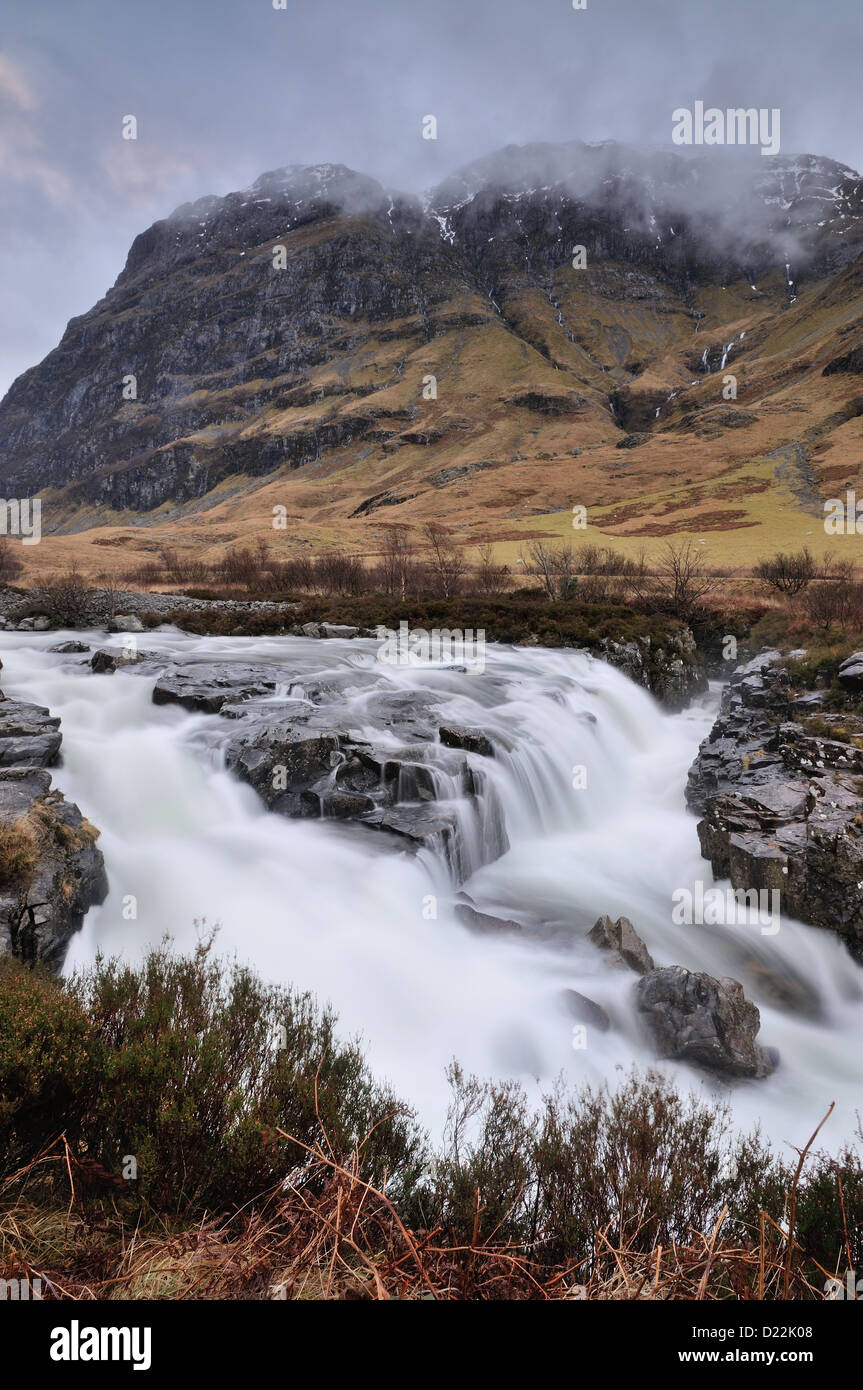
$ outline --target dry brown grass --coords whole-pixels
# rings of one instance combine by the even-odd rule
[[[473,1240],[452,1244],[442,1228],[408,1230],[386,1192],[364,1179],[357,1152],[348,1164],[332,1159],[325,1140],[306,1150],[310,1163],[301,1186],[287,1180],[254,1209],[185,1226],[158,1217],[146,1227],[124,1223],[115,1199],[116,1180],[96,1165],[77,1161],[62,1138],[0,1187],[0,1277],[42,1281],[42,1297],[71,1301],[145,1299],[185,1300],[484,1301],[683,1301],[823,1299],[823,1287],[811,1282],[813,1266],[825,1282],[833,1273],[814,1263],[794,1236],[794,1213],[798,1182],[820,1124],[802,1150],[788,1193],[785,1229],[762,1210],[758,1236],[748,1243],[723,1238],[724,1208],[711,1233],[693,1232],[689,1242],[638,1249],[636,1233],[624,1246],[614,1246],[603,1229],[596,1232],[593,1255],[575,1264],[540,1268],[528,1251],[491,1239],[479,1240],[479,1193]],[[68,1180],[68,1205],[40,1204],[31,1190],[48,1174]],[[316,1192],[309,1176],[326,1179]]]

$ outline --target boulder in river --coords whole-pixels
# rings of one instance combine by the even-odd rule
[[[120,648],[99,648],[89,660],[90,669],[95,673],[106,674],[114,674],[117,670],[128,666],[146,662],[154,658],[154,653],[141,651],[133,652]]]
[[[463,902],[455,904],[455,914],[458,920],[470,930],[477,933],[494,935],[521,932],[521,924],[511,919],[505,919],[479,911],[471,904]]]
[[[119,614],[110,618],[107,623],[108,631],[115,633],[141,633],[145,631],[144,624],[138,616],[133,614]]]
[[[662,1057],[689,1063],[725,1078],[764,1078],[775,1069],[777,1054],[755,1043],[761,1021],[758,1008],[745,997],[739,981],[728,978],[717,979],[703,972],[692,972],[679,965],[650,970],[635,986],[637,1006]]]
[[[280,678],[278,672],[271,672],[263,666],[245,666],[238,663],[211,664],[202,663],[169,670],[159,678],[154,688],[152,698],[156,705],[175,703],[190,711],[218,713],[224,704],[273,693]]]
[[[457,725],[440,726],[439,733],[441,743],[448,747],[455,748],[489,757],[494,756],[494,748],[492,743],[482,730]]]
[[[601,950],[610,954],[611,963],[626,967],[642,975],[654,969],[654,963],[645,944],[627,918],[623,916],[614,921],[606,914],[598,919],[588,935],[589,939]]]
[[[595,1028],[600,1032],[605,1033],[611,1029],[611,1021],[605,1010],[592,999],[571,988],[567,988],[562,993],[562,1001],[567,1012],[575,1021]]]

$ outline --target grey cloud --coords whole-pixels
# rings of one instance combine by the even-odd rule
[[[806,0],[727,0],[720,6],[686,0],[590,0],[586,11],[574,11],[568,0],[292,0],[286,11],[274,11],[270,0],[153,0],[142,6],[121,5],[114,0],[11,0],[5,17],[0,66],[0,179],[4,232],[0,255],[0,390],[56,344],[69,317],[90,308],[117,276],[134,235],[179,204],[249,186],[264,170],[291,164],[342,163],[411,193],[432,186],[461,166],[509,143],[620,140],[630,144],[669,145],[672,110],[700,98],[715,105],[780,106],[783,149],[823,154],[858,168],[863,164],[863,87],[858,76],[863,29],[860,0],[836,0],[827,10]],[[139,119],[139,141],[122,143],[119,124],[126,113]],[[436,115],[439,140],[421,139],[421,118]]]

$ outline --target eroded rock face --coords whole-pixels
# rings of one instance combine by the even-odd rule
[[[662,1057],[689,1063],[719,1076],[730,1078],[763,1078],[774,1070],[777,1059],[775,1054],[758,1045],[755,1040],[760,1027],[760,1014],[756,1006],[745,998],[742,987],[737,981],[729,978],[716,979],[702,972],[691,972],[678,965],[648,971],[636,985],[637,1006]]]
[[[60,719],[51,715],[48,709],[37,705],[6,698],[0,694],[0,768],[23,767],[48,767],[57,762],[61,744]]]
[[[789,226],[800,249],[795,275],[832,274],[859,256],[863,224],[860,176],[826,158],[779,155],[745,169],[733,209],[719,193],[709,157],[572,142],[505,149],[454,173],[423,203],[338,164],[268,171],[247,189],[181,206],[136,237],[120,277],[99,303],[70,322],[57,349],[16,380],[0,407],[0,463],[6,496],[28,496],[45,486],[64,491],[64,502],[88,509],[153,509],[169,500],[192,506],[227,478],[309,466],[333,450],[378,451],[442,445],[434,478],[453,466],[451,441],[464,429],[484,430],[488,410],[505,404],[537,418],[614,417],[639,443],[673,393],[640,383],[649,358],[678,343],[693,375],[724,367],[744,345],[711,339],[689,350],[698,315],[691,306],[697,288],[783,270]],[[492,351],[501,327],[562,371],[559,384],[526,387],[519,369],[500,368],[469,419],[389,397],[394,372],[436,338],[472,330]],[[434,483],[416,469],[397,483],[386,477],[353,512],[414,496]],[[586,236],[592,251],[574,299],[568,273],[573,246]],[[364,384],[352,384],[350,365],[362,357],[377,366]],[[855,349],[834,359],[826,370],[857,373]],[[131,372],[140,380],[137,400],[124,400],[123,377]],[[743,422],[743,411],[725,412],[730,428]],[[284,264],[274,264],[274,248],[285,248]]]
[[[863,774],[863,750],[842,741],[808,735],[801,724],[787,716],[817,708],[817,691],[795,698],[787,674],[776,663],[778,654],[768,650],[735,671],[723,696],[720,713],[690,772],[686,795],[689,806],[702,816],[697,829],[702,851],[718,877],[729,877],[735,889],[778,891],[782,913],[838,932],[856,957],[863,959],[863,802],[860,779]]]
[[[483,797],[482,834],[472,837],[491,861],[508,848],[502,813],[480,767],[471,764],[469,756],[492,757],[494,745],[481,731],[440,725],[438,698],[428,691],[378,690],[374,673],[355,670],[287,679],[283,669],[215,663],[173,667],[158,679],[152,697],[157,704],[177,703],[188,709],[221,715],[236,726],[225,747],[226,766],[258,792],[268,809],[292,817],[349,820],[397,836],[407,847],[432,849],[446,858],[457,882],[478,865],[469,861],[464,831],[466,821],[479,826],[479,799]],[[369,742],[346,723],[345,697],[363,695],[363,724],[396,735],[397,744]],[[468,803],[456,811],[453,800]]]
[[[60,965],[70,938],[79,928],[88,909],[104,900],[108,887],[103,858],[97,846],[98,831],[83,818],[78,807],[51,788],[51,775],[46,768],[57,761],[60,745],[59,720],[41,707],[4,699],[0,705],[0,718],[5,717],[8,735],[4,737],[0,785],[0,954],[10,952],[24,960]]]
[[[652,642],[648,634],[625,642],[605,637],[601,644],[603,659],[619,669],[637,684],[649,690],[661,704],[672,710],[684,708],[695,696],[708,689],[708,679],[702,667],[696,663],[696,642],[690,630],[684,626],[679,632],[670,631],[662,646]]]

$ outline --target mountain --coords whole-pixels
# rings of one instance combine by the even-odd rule
[[[40,493],[45,532],[89,535],[91,542],[152,549],[159,536],[211,551],[269,527],[273,505],[286,506],[290,523],[279,544],[377,546],[383,524],[443,520],[468,541],[569,533],[572,506],[587,506],[591,538],[632,545],[677,531],[695,534],[732,560],[772,541],[821,535],[822,500],[858,483],[863,455],[863,179],[827,158],[652,151],[577,143],[508,147],[458,171],[422,200],[386,190],[375,180],[336,164],[267,172],[245,191],[186,204],[136,238],[117,282],[91,311],[71,321],[57,348],[14,383],[0,406],[0,479],[6,497]],[[722,396],[728,372],[736,377],[736,399]]]

